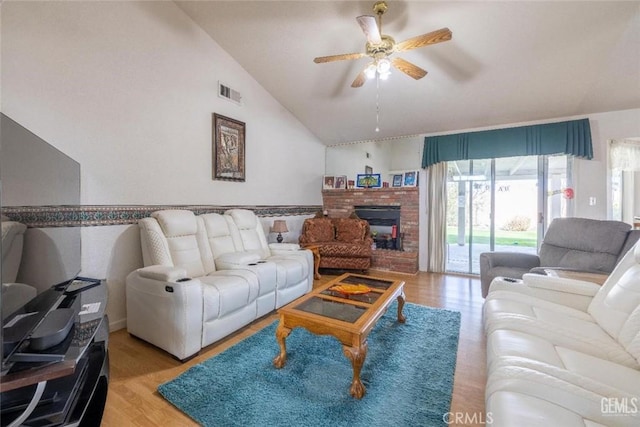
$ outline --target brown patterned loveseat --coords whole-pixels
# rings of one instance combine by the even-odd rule
[[[309,245],[318,245],[320,256],[320,268],[347,269],[354,269],[365,270],[370,267],[373,241],[370,235],[369,225],[367,221],[356,218],[311,218],[305,220],[299,241],[302,246]]]

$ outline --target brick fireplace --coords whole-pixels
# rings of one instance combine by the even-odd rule
[[[323,209],[328,212],[329,217],[347,217],[357,209],[369,207],[380,209],[386,206],[396,210],[399,206],[400,220],[396,230],[401,240],[402,251],[393,249],[379,248],[373,251],[372,264],[373,269],[393,271],[413,274],[418,271],[419,225],[419,208],[418,187],[390,188],[362,189],[330,190],[323,190]]]

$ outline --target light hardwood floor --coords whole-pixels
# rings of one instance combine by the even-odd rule
[[[156,390],[158,385],[172,379],[192,366],[217,354],[275,321],[278,317],[275,313],[259,319],[225,339],[203,349],[197,357],[183,364],[174,359],[167,353],[129,335],[125,329],[111,333],[109,345],[111,375],[106,406],[102,426],[193,426],[198,425],[162,398]],[[394,274],[370,270],[372,276],[400,278],[406,282],[405,289],[407,302],[461,311],[461,327],[451,408],[453,419],[465,420],[464,425],[480,425],[484,419],[484,389],[486,381],[486,363],[485,340],[482,325],[482,302],[479,279],[471,277],[425,273],[414,275]],[[315,287],[337,276],[323,275],[322,279],[315,281]]]

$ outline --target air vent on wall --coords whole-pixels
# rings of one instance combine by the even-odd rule
[[[231,101],[241,106],[241,102],[242,96],[239,92],[220,82],[218,82],[218,88],[219,86],[218,95],[221,97]]]

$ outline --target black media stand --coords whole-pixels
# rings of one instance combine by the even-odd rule
[[[62,289],[51,288],[36,298],[35,303],[25,305],[24,315],[38,310],[38,302],[57,298],[57,309],[73,309],[73,325],[60,342],[44,350],[33,350],[34,346],[27,341],[4,362],[0,382],[1,426],[100,426],[107,395],[109,376],[108,343],[108,322],[105,312],[107,297],[105,284],[101,282],[78,290],[66,292]],[[41,319],[45,326],[51,310]]]

